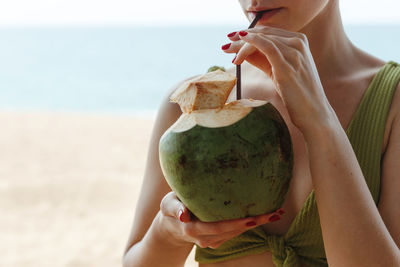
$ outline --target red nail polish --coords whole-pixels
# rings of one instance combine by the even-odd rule
[[[235,57],[232,61],[233,64],[234,62],[235,61],[237,56],[235,56]]]
[[[226,36],[231,37],[236,36],[234,35],[238,32],[232,32],[230,33]]]
[[[223,50],[227,50],[231,45],[231,43],[227,43],[229,44],[226,44],[221,47],[222,49]]]
[[[274,215],[270,217],[269,220],[271,222],[276,221],[280,219],[280,216],[278,215]]]
[[[183,210],[180,210],[178,214],[179,218],[180,221],[183,222],[184,222],[183,219]]]
[[[277,212],[281,215],[285,214],[286,212],[282,209],[278,209]]]
[[[251,226],[255,226],[257,223],[255,221],[251,221],[251,222],[246,223],[246,226],[251,227]]]
[[[239,34],[241,36],[246,36],[248,33],[245,31],[240,31]]]

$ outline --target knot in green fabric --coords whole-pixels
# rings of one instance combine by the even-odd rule
[[[267,236],[266,242],[267,246],[272,254],[274,264],[279,267],[296,267],[300,266],[299,260],[298,257],[293,248],[285,243],[284,237],[282,237],[271,235],[273,236]]]

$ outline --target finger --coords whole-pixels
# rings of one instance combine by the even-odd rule
[[[220,246],[232,238],[226,238],[228,239],[224,239],[214,243],[212,243],[209,245],[208,246],[209,248],[216,249]]]
[[[307,38],[304,34],[298,33],[294,33],[294,36],[284,36],[274,35],[263,33],[259,33],[260,38],[266,39],[273,40],[274,43],[282,53],[287,62],[290,62],[290,66],[296,71],[300,67],[305,57],[312,57],[310,52]]]
[[[270,77],[272,72],[271,65],[265,55],[254,47],[248,44],[246,45],[248,46],[245,45],[240,49],[236,56],[233,60],[232,63],[238,65],[242,64],[244,60],[248,61],[251,64],[263,71]]]
[[[162,200],[160,205],[160,209],[163,214],[163,215],[176,218],[183,222],[187,222],[190,221],[190,213],[189,211],[184,205],[181,201],[179,201],[176,195],[173,191],[172,191],[167,194],[166,194]]]
[[[249,227],[249,229],[260,226],[261,225],[273,222],[280,220],[282,215],[286,213],[282,209],[278,209],[277,211],[267,214],[258,215],[253,217],[252,216],[253,224],[252,222],[253,226],[251,227]]]
[[[285,60],[292,69],[293,71],[297,71],[301,67],[304,60],[304,54],[306,50],[305,47],[305,43],[297,37],[285,37],[270,35],[261,34],[260,38],[272,40],[277,47],[282,53]]]
[[[204,235],[204,232],[197,227],[189,227],[195,225],[194,223],[186,224],[185,227],[185,231],[187,235],[192,237],[195,241],[194,242],[203,248],[208,247],[215,248],[219,246],[225,242],[235,237],[252,228],[254,228],[264,224],[274,222],[280,220],[281,215],[286,214],[282,209],[278,209],[278,210],[272,213],[261,215],[256,216],[252,217],[250,222],[246,224],[246,227],[241,227],[241,229],[225,232],[216,231],[211,234]],[[222,225],[225,223],[231,223],[237,220],[233,220],[229,221],[216,222]],[[205,224],[212,224],[210,223],[202,223]],[[228,228],[222,227],[226,230]],[[197,224],[198,227],[201,224]],[[242,218],[238,220],[243,220]]]
[[[268,214],[260,215],[253,217],[255,222],[256,222],[256,226],[253,227],[256,227],[259,225],[262,225],[268,223],[274,222],[280,220],[282,215],[286,212],[283,211],[278,211]]]
[[[245,34],[241,34],[239,37],[247,43],[255,47],[265,55],[271,65],[273,69],[280,69],[280,73],[284,73],[285,69],[287,69],[288,65],[285,61],[285,59],[282,53],[278,47],[278,44],[272,39],[265,36],[263,38],[260,34],[252,33]]]
[[[188,231],[198,233],[199,236],[204,235],[220,235],[225,233],[245,231],[263,224],[275,221],[275,220],[280,219],[280,214],[274,211],[273,213],[255,216],[253,217],[239,219],[219,221],[217,222],[207,222],[195,221],[188,225]]]
[[[270,35],[274,35],[284,37],[298,37],[302,38],[306,36],[305,35],[301,33],[288,31],[284,29],[267,26],[259,26],[261,27],[250,28],[252,29],[247,29],[244,31],[251,33],[261,33]]]
[[[286,44],[288,46],[296,49],[303,53],[306,52],[308,45],[308,39],[306,35],[302,33],[298,32],[294,32],[288,31],[284,29],[267,26],[263,26],[250,29],[246,29],[245,32],[251,33],[255,33],[259,34],[264,37],[268,37],[275,38]],[[239,36],[240,38],[240,34],[236,34]]]
[[[226,44],[221,47],[222,50],[227,53],[237,53],[240,49],[245,43],[245,42],[240,40],[240,41],[229,43]]]
[[[215,243],[209,245],[208,247],[214,249],[216,249],[228,240],[225,240]]]
[[[228,38],[232,41],[236,41],[240,40],[239,35],[238,37],[238,32],[234,31],[236,32],[232,32],[227,35]]]
[[[283,215],[287,212],[281,208],[280,208],[275,212],[278,213],[279,215]]]
[[[218,244],[218,246],[227,241],[239,235],[245,231],[233,231],[235,232],[223,233],[225,234],[216,235],[200,236],[196,237],[194,242],[200,246],[201,247],[210,247],[214,246]]]
[[[244,41],[244,43],[237,52],[237,54],[233,61],[234,64],[238,65],[242,64],[245,59],[252,54],[256,52],[257,48],[248,43],[245,43]]]
[[[277,40],[283,44],[284,44],[289,47],[294,48],[300,51],[303,50],[304,46],[306,43],[305,41],[297,37],[290,37],[274,35],[270,35],[262,33],[261,32],[261,37],[266,38],[271,38],[275,40]]]
[[[231,232],[240,231],[244,231],[250,227],[246,224],[253,220],[252,219],[245,218],[241,219],[229,220],[214,222],[203,222],[198,220],[194,221],[187,225],[185,225],[185,230],[190,234],[196,233],[197,236],[218,235]]]
[[[303,34],[298,32],[294,32],[288,31],[284,29],[267,26],[257,26],[257,27],[249,29],[245,29],[246,32],[257,33],[262,33],[270,35],[275,35],[285,37],[296,37],[303,38],[306,36]],[[239,31],[234,31],[236,32],[232,32],[227,35],[229,39],[233,41],[237,41],[240,40]]]

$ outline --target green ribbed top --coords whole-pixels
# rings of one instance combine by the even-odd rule
[[[268,251],[272,253],[274,264],[279,267],[291,267],[303,265],[310,266],[328,266],[325,253],[317,206],[313,189],[300,211],[296,216],[286,234],[282,236],[267,235],[260,226],[250,230],[226,242],[216,249],[196,247],[195,260],[201,263],[213,263]],[[375,203],[378,204],[380,191],[381,162],[383,139],[387,115],[392,101],[392,97],[400,80],[400,64],[389,60],[375,76],[366,91],[346,131],[348,137],[351,143]]]

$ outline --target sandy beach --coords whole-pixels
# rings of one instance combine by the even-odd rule
[[[0,222],[0,266],[14,267],[21,266],[53,267],[58,266],[82,267],[94,266],[99,267],[121,266],[122,255],[130,230],[143,176],[147,149],[155,117],[142,117],[115,115],[102,115],[69,113],[0,111],[0,209],[2,214]],[[192,252],[185,266],[190,267],[196,266]]]

